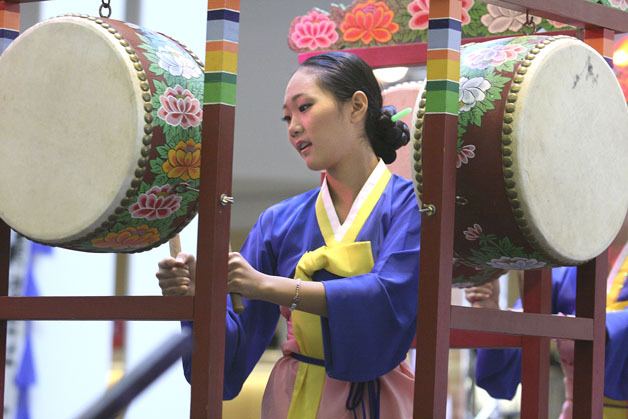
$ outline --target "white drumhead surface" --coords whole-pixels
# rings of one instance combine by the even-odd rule
[[[533,61],[526,74],[516,104],[513,126],[513,165],[519,198],[532,233],[551,256],[566,262],[579,263],[597,256],[610,244],[623,222],[628,205],[628,113],[623,95],[612,70],[599,54],[581,42],[571,39],[560,39],[545,47]]]
[[[36,25],[20,36],[0,58],[0,153],[4,156],[0,171],[0,215],[12,228],[29,237],[46,242],[65,242],[80,237],[99,225],[119,204],[130,184],[137,164],[143,131],[143,112],[138,80],[127,54],[114,37],[93,22],[80,18],[64,17]]]

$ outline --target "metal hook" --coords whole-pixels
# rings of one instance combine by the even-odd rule
[[[534,17],[529,14],[529,10],[527,8],[526,11],[526,17],[525,22],[522,27],[528,29],[523,31],[528,35],[532,34],[536,32],[536,24],[534,21]]]
[[[431,204],[424,204],[419,210],[420,213],[424,213],[428,216],[432,216],[436,214],[436,209],[435,205]]]
[[[220,204],[224,206],[229,205],[234,203],[234,198],[223,193],[220,197]]]
[[[110,2],[112,0],[101,0],[102,2],[99,8],[99,14],[101,18],[108,18],[110,17],[112,12]],[[107,12],[106,16],[105,14],[105,9]]]

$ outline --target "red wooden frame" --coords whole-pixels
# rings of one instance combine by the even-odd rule
[[[424,218],[421,245],[421,276],[431,280],[419,282],[419,309],[417,325],[417,360],[414,405],[414,418],[445,417],[447,391],[448,349],[465,347],[522,347],[522,386],[521,419],[544,419],[548,417],[549,337],[575,339],[574,418],[601,418],[603,401],[605,294],[607,267],[606,252],[578,269],[577,303],[577,318],[560,318],[551,315],[551,270],[526,271],[524,283],[524,314],[450,306],[453,211],[453,195],[455,191],[455,170],[451,162],[457,119],[439,116],[431,119],[432,141],[424,141],[424,200],[435,205],[439,210],[435,216]],[[600,40],[612,39],[612,31],[628,32],[627,13],[581,0],[486,0],[490,3],[571,24],[578,27],[585,27],[584,39],[606,57],[610,57],[609,43]],[[347,50],[358,55],[374,67],[403,66],[425,64],[427,60],[427,43],[411,44]],[[320,52],[299,54],[300,62]],[[580,31],[566,31],[559,34],[582,36]],[[488,39],[463,39],[462,43],[488,41]],[[424,130],[429,133],[426,122]]]
[[[434,280],[421,282],[418,329],[420,366],[415,393],[415,418],[444,417],[447,385],[447,352],[451,346],[522,346],[524,351],[524,419],[547,417],[547,395],[542,381],[548,376],[543,366],[549,335],[575,339],[574,418],[601,418],[603,380],[606,259],[604,254],[580,268],[578,276],[577,319],[559,320],[547,315],[549,300],[548,271],[526,273],[524,305],[526,312],[517,317],[522,323],[518,332],[508,329],[509,314],[450,306],[451,267],[454,184],[453,148],[425,147],[426,164],[423,172],[430,172],[431,184],[426,182],[424,194],[435,197],[429,201],[437,206],[438,213],[423,225],[421,274]],[[202,180],[199,214],[198,269],[207,272],[212,281],[198,282],[196,297],[50,297],[24,298],[8,297],[10,229],[0,221],[0,374],[5,375],[6,321],[16,319],[63,320],[112,319],[145,320],[194,320],[196,343],[194,358],[195,371],[200,371],[193,384],[191,418],[221,418],[224,345],[208,340],[224,331],[226,284],[226,257],[228,246],[230,210],[219,205],[220,194],[230,193],[233,144],[233,114],[226,110],[218,111],[208,105],[203,126],[203,143],[211,146],[202,148]],[[487,2],[586,27],[588,31],[611,30],[628,33],[628,20],[625,13],[583,0],[486,0]],[[449,137],[456,131],[457,121],[454,116],[436,124],[431,135]],[[404,57],[415,53],[403,48],[396,50],[404,55],[397,66],[417,59]],[[4,380],[0,380],[0,404],[4,401]],[[11,3],[33,2],[41,0],[5,0]],[[394,65],[394,61],[388,56],[386,66]],[[543,327],[532,327],[544,323]]]

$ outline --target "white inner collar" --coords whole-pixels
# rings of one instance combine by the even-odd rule
[[[385,172],[387,168],[384,162],[380,159],[378,163],[362,187],[359,193],[353,203],[344,223],[341,224],[334,206],[327,184],[326,177],[323,180],[321,187],[322,201],[336,241],[339,242],[343,239],[356,217],[360,209],[381,177]]]

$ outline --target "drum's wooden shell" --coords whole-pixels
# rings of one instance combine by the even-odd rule
[[[62,227],[51,234],[43,230],[40,222],[35,229],[26,217],[0,207],[0,215],[13,229],[38,242],[88,252],[134,252],[146,250],[162,244],[182,229],[196,215],[200,170],[201,129],[204,81],[203,64],[190,50],[169,38],[120,21],[90,17],[85,15],[69,15],[41,23],[23,34],[24,38],[44,26],[58,25],[50,33],[76,30],[77,37],[87,31],[107,40],[127,68],[134,88],[122,94],[129,96],[129,103],[139,106],[136,131],[126,139],[132,151],[123,157],[128,160],[128,171],[119,175],[124,179],[120,184],[106,187],[114,190],[111,202],[91,214],[81,215],[85,220],[79,227],[64,231],[63,224],[81,213],[80,205],[74,205],[68,214],[56,214],[48,224]],[[90,44],[73,57],[67,57],[68,63],[79,62],[84,55],[90,53]],[[85,138],[84,153],[77,152],[76,158],[89,159],[89,138]],[[49,178],[40,180],[42,189],[56,180],[53,172]],[[20,163],[26,172],[35,162],[24,161]],[[10,58],[3,62],[4,54],[0,59],[0,70],[11,63]],[[20,49],[19,37],[5,55],[11,56],[11,48]],[[11,142],[13,138],[4,138],[0,126],[0,143]],[[94,197],[99,194],[97,180],[94,178]],[[69,114],[65,124],[75,123]],[[130,105],[129,114],[130,118],[136,110]],[[55,212],[53,202],[46,211]],[[46,141],[46,136],[30,141]],[[14,106],[10,101],[1,106]],[[108,176],[105,167],[101,176]],[[94,88],[108,89],[106,85]],[[77,141],[68,137],[67,141]]]
[[[530,36],[492,41],[463,48],[461,60],[459,135],[457,147],[456,208],[454,235],[454,285],[462,286],[477,285],[491,280],[507,269],[532,269],[550,266],[576,265],[594,257],[606,248],[620,227],[628,204],[628,193],[619,181],[607,182],[612,176],[628,181],[628,169],[604,151],[590,157],[598,163],[599,172],[590,172],[591,184],[583,187],[583,194],[613,183],[596,213],[587,213],[588,209],[555,201],[557,208],[563,204],[565,237],[577,237],[579,228],[568,223],[569,217],[582,220],[589,215],[592,222],[603,227],[604,233],[593,238],[588,248],[572,251],[562,238],[552,243],[553,235],[543,232],[542,221],[525,200],[530,194],[527,175],[532,179],[543,167],[533,167],[534,174],[527,173],[522,152],[526,142],[536,141],[534,126],[522,127],[521,121],[533,101],[520,97],[523,91],[531,82],[530,72],[543,72],[544,53],[561,42],[574,43],[574,39],[563,37]],[[625,134],[628,128],[625,104],[616,94],[612,73],[600,55],[582,43],[599,72],[599,88],[610,93],[608,101],[594,106],[609,106],[616,118],[601,123],[600,143],[612,144],[617,152],[628,151]],[[413,177],[418,197],[422,198],[422,135],[425,101],[424,96],[419,101],[419,109],[413,123]],[[592,115],[569,115],[562,109],[549,109],[546,122],[583,119]],[[558,188],[565,177],[558,170],[544,179],[549,191]],[[579,153],[576,149],[565,147],[564,154]],[[543,201],[542,189],[534,199]],[[609,138],[622,131],[625,137]],[[557,197],[547,196],[551,206]],[[575,183],[564,187],[577,189],[579,185]],[[595,224],[591,224],[590,230],[595,232]],[[613,125],[612,129],[606,130],[606,125]],[[559,224],[555,231],[564,227]]]

